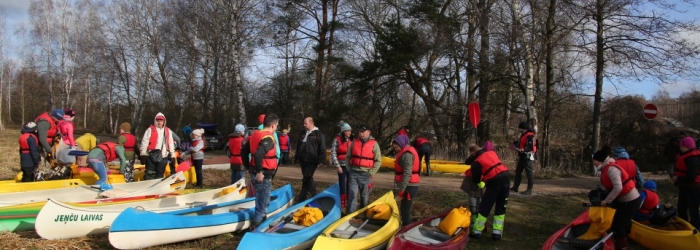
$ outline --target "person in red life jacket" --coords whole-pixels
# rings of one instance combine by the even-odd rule
[[[69,108],[65,108],[64,113],[63,119],[58,122],[57,125],[58,132],[61,134],[61,139],[56,150],[56,158],[58,163],[65,164],[70,164],[75,163],[76,159],[75,156],[67,155],[71,151],[76,150],[76,145],[73,134],[74,128],[73,120],[75,116],[75,112]]]
[[[163,178],[165,167],[168,163],[170,157],[175,162],[175,145],[172,130],[166,126],[166,117],[160,112],[154,117],[154,124],[147,128],[142,139],[140,146],[141,163],[145,163],[146,168],[146,172],[144,176],[144,180]],[[153,157],[149,157],[149,154],[153,152],[155,157],[160,150],[161,155],[161,161],[153,161]]]
[[[409,144],[410,142],[409,138],[405,135],[399,135],[393,140],[392,145],[397,152],[394,163],[395,179],[394,177],[395,187],[394,193],[397,194],[396,199],[400,204],[400,212],[402,225],[408,225],[412,223],[411,211],[413,200],[416,197],[420,181],[420,163],[417,151],[414,147]]]
[[[627,245],[627,236],[630,232],[631,228],[631,221],[633,216],[642,203],[632,177],[628,175],[626,171],[621,168],[610,155],[611,151],[610,147],[606,147],[593,153],[593,164],[600,175],[602,186],[609,192],[606,198],[601,202],[601,206],[609,206],[616,209],[613,219],[611,229],[614,233],[614,240],[616,249],[626,249]]]
[[[38,168],[41,161],[39,153],[38,146],[39,141],[36,135],[36,124],[33,122],[29,122],[23,126],[21,130],[21,134],[18,139],[19,143],[20,163],[22,174],[22,182],[30,182],[34,181],[34,173]]]
[[[263,129],[255,132],[248,139],[247,144],[245,142],[241,151],[243,163],[249,170],[250,177],[254,187],[255,193],[255,212],[251,219],[251,225],[250,230],[253,230],[265,219],[270,200],[270,194],[272,185],[271,181],[275,174],[278,166],[276,151],[277,144],[274,140],[274,135],[278,125],[279,119],[275,114],[269,114],[264,117]],[[249,158],[252,154],[252,159]]]
[[[288,164],[289,157],[289,153],[291,148],[291,145],[290,140],[288,135],[289,131],[289,128],[287,129],[282,130],[282,134],[278,137],[279,141],[280,151],[280,164]]]
[[[341,131],[332,141],[330,158],[332,166],[336,167],[338,174],[341,198],[341,208],[345,209],[347,202],[347,192],[349,181],[349,175],[346,163],[346,156],[349,147],[354,138],[352,135],[352,129],[350,125],[344,121],[340,121],[339,125]]]
[[[348,203],[346,207],[347,215],[356,211],[358,206],[363,207],[367,206],[368,202],[371,177],[378,171],[381,166],[381,159],[382,155],[379,145],[371,135],[371,128],[367,125],[361,125],[359,128],[358,138],[354,139],[350,145],[346,157],[346,166],[348,166],[348,172],[350,176],[349,180],[348,199]],[[359,203],[357,196],[359,192],[360,198]]]
[[[537,149],[536,141],[534,133],[530,127],[530,125],[525,122],[521,122],[518,127],[521,134],[519,141],[514,142],[516,149],[519,153],[519,159],[517,164],[514,183],[511,191],[518,193],[517,192],[521,182],[523,169],[526,172],[526,176],[528,180],[527,189],[522,194],[531,196],[534,183],[533,171],[534,155],[536,153]]]
[[[640,198],[642,201],[642,205],[638,210],[632,218],[637,221],[642,221],[649,220],[652,216],[653,212],[659,207],[659,198],[657,192],[657,187],[656,183],[652,180],[647,180],[649,181],[644,182],[643,186],[644,190],[640,192]]]
[[[203,187],[203,183],[202,168],[204,156],[204,152],[206,148],[206,143],[202,136],[204,132],[204,129],[200,128],[194,130],[191,134],[192,142],[191,146],[188,151],[192,155],[191,160],[192,158],[192,164],[195,170],[197,181],[195,185],[198,189]]]
[[[464,186],[462,190],[466,192],[468,197],[468,201],[470,211],[472,215],[471,220],[471,228],[473,228],[474,223],[476,220],[478,213],[478,208],[481,201],[483,190],[477,183],[473,183],[471,179],[472,175],[472,169],[470,168],[460,175],[465,178],[469,185]],[[494,150],[492,141],[487,141],[482,149],[485,152]],[[473,154],[469,154],[469,157],[463,162],[467,165],[470,165],[474,162],[475,158]],[[472,145],[476,147],[473,143]]]
[[[99,177],[99,179],[94,185],[99,186],[104,190],[111,189],[111,185],[107,183],[108,168],[106,167],[106,163],[119,159],[120,163],[120,173],[124,174],[127,161],[124,155],[124,147],[113,142],[104,142],[99,144],[88,153],[87,160],[88,164]]]
[[[234,133],[229,134],[228,138],[229,152],[229,157],[231,172],[231,184],[245,178],[245,174],[247,170],[243,164],[241,153],[241,150],[244,143],[245,138],[244,134],[245,130],[245,126],[241,124],[237,124],[234,129]]]
[[[697,150],[695,143],[691,137],[685,137],[679,144],[681,152],[677,160],[674,170],[674,175],[672,179],[679,190],[678,197],[677,209],[679,217],[691,223],[695,228],[700,228],[700,151]]]
[[[133,173],[133,165],[135,160],[136,152],[135,154],[136,146],[136,137],[130,133],[131,129],[131,125],[127,122],[124,122],[119,125],[120,134],[117,140],[117,144],[124,147],[124,155],[127,160],[127,162],[124,173],[125,181],[128,182],[134,182]]]
[[[38,116],[34,121],[36,124],[37,136],[39,140],[39,143],[43,152],[47,158],[52,158],[52,152],[53,140],[55,136],[59,134],[57,123],[64,118],[64,111],[61,109],[56,109],[50,112],[52,113],[45,112]]]
[[[325,137],[315,125],[312,117],[308,117],[304,119],[304,124],[305,130],[301,132],[298,141],[296,150],[295,159],[300,164],[303,177],[302,182],[302,186],[299,195],[295,198],[298,203],[307,199],[307,195],[315,196],[317,193],[314,181],[313,176],[317,168],[323,166],[326,162],[326,150]]]
[[[412,145],[417,151],[420,162],[425,162],[426,166],[426,175],[429,176],[431,175],[430,159],[432,152],[432,146],[430,140],[427,139],[427,137],[422,136],[415,138],[415,139],[412,144]]]
[[[643,177],[640,170],[638,166],[634,160],[630,159],[630,156],[624,147],[616,147],[613,151],[613,156],[617,164],[621,167],[627,172],[629,176],[633,177],[637,188],[641,188],[644,181]]]
[[[409,136],[410,129],[412,128],[411,125],[407,125],[402,127],[398,130],[397,135],[402,135]]]
[[[508,169],[502,162],[494,151],[486,151],[473,143],[469,148],[470,154],[474,155],[474,160],[471,165],[472,184],[477,184],[479,188],[486,188],[482,196],[478,211],[472,232],[470,237],[480,238],[485,227],[485,224],[492,208],[495,205],[492,233],[492,240],[501,240],[503,230],[507,203],[509,195],[509,191],[510,183]]]

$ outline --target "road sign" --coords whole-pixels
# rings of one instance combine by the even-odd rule
[[[480,109],[479,104],[475,102],[472,102],[468,104],[468,111],[469,119],[474,128],[478,128],[477,127],[480,121]]]
[[[643,115],[646,119],[651,120],[652,120],[657,116],[658,112],[658,111],[657,107],[653,104],[648,104],[644,106],[643,111]]]

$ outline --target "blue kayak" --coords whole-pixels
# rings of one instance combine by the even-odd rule
[[[250,226],[250,220],[254,214],[255,198],[248,198],[240,200],[161,213],[157,213],[131,208],[124,210],[113,222],[109,231],[109,240],[113,247],[120,249],[138,249],[213,236],[245,229]],[[294,193],[292,186],[288,184],[272,192],[267,216],[269,217],[281,212],[292,205]]]
[[[245,234],[238,246],[237,249],[306,249],[311,247],[319,234],[330,225],[341,217],[339,186],[337,183],[313,197],[283,211],[268,219],[257,227],[254,231]],[[306,207],[318,207],[323,213],[323,218],[310,226],[306,226],[295,224],[291,217],[301,208]]]

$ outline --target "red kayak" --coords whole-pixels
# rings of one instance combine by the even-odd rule
[[[436,249],[443,250],[461,250],[465,248],[469,239],[468,232],[468,228],[459,231],[452,236],[447,235],[438,230],[435,226],[437,226],[443,218],[447,216],[450,211],[449,210],[436,216],[415,222],[400,229],[392,239],[389,244],[387,250],[410,249],[428,249],[432,250]]]
[[[590,225],[589,214],[587,209],[583,213],[566,226],[555,233],[547,239],[542,248],[544,250],[566,250],[585,249],[589,249],[599,242],[596,240],[581,240],[576,238],[586,233]],[[597,249],[614,250],[614,244],[611,236],[602,244],[598,245]]]
[[[180,195],[180,193],[176,192],[164,194],[148,195],[128,197],[108,198],[99,199],[95,200],[82,201],[78,202],[72,202],[75,204],[93,204],[114,203],[129,202],[142,200],[163,198]]]

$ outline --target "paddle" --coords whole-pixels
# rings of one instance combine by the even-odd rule
[[[290,214],[282,220],[283,221],[279,223],[273,227],[265,231],[265,232],[270,233],[274,232],[278,230],[284,226],[286,224],[290,222],[293,218],[293,214]]]
[[[609,233],[603,238],[590,248],[590,250],[595,250],[599,244],[600,244],[608,240],[614,233],[611,232]]]
[[[363,228],[376,213],[376,211],[374,211],[371,215],[367,217],[365,221],[348,237],[348,239],[352,239],[359,231],[359,230]]]

